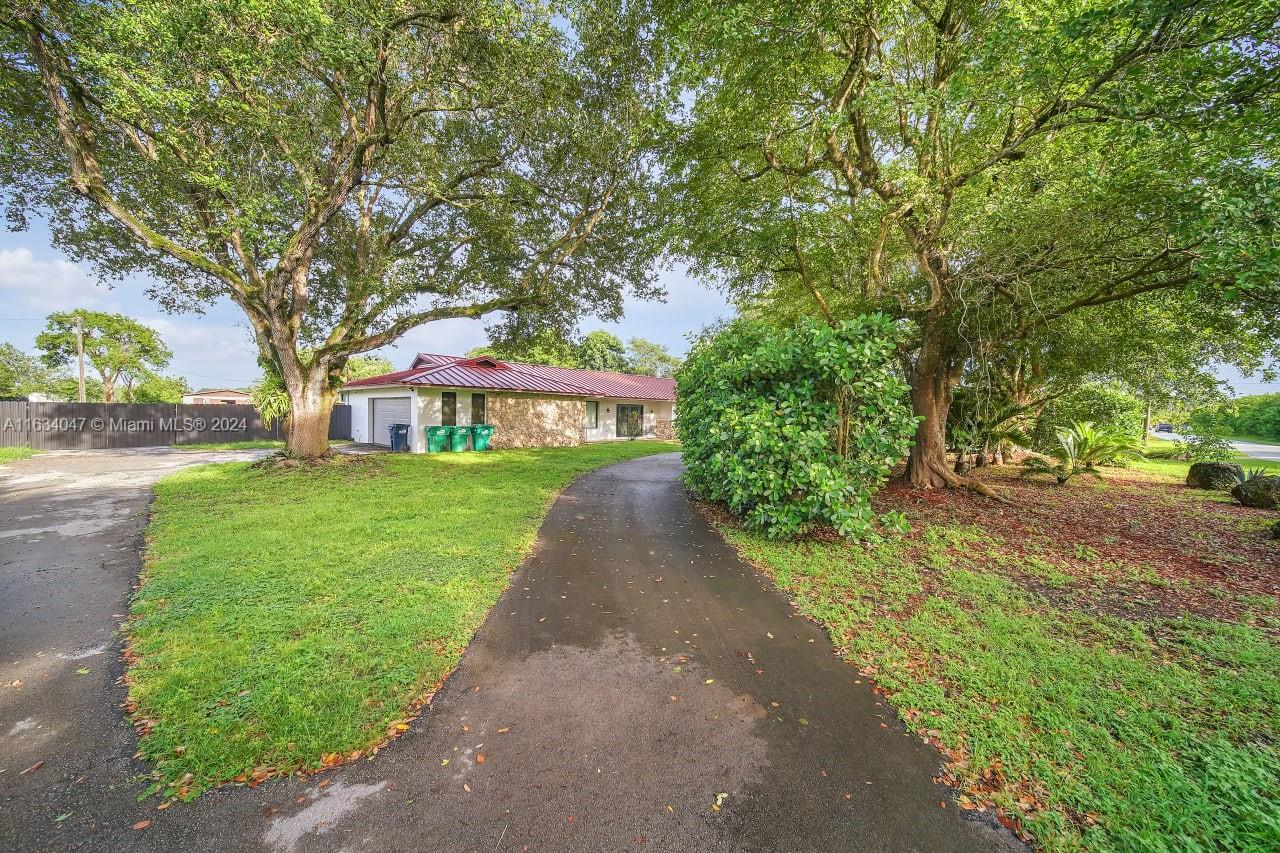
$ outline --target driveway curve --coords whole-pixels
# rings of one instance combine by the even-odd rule
[[[94,835],[64,838],[60,848],[322,851],[326,850],[789,850],[962,851],[1022,849],[1007,831],[960,813],[946,788],[933,782],[940,756],[903,730],[891,711],[836,655],[821,629],[795,615],[787,600],[734,553],[691,506],[679,484],[680,456],[669,454],[620,463],[586,475],[562,493],[542,526],[536,547],[492,611],[457,669],[407,735],[371,759],[315,776],[220,790],[158,813],[150,803],[96,816]],[[144,831],[128,828],[142,817],[153,821]]]

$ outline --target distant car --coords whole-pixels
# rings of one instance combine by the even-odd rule
[[[1155,429],[1156,432],[1165,432],[1172,433],[1173,431],[1172,424],[1168,423],[1158,423]]]

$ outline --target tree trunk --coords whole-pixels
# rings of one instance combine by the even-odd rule
[[[329,426],[332,409],[338,394],[329,386],[322,371],[312,371],[318,375],[309,376],[302,386],[296,389],[290,389],[291,410],[286,425],[285,453],[291,457],[309,459],[323,457],[329,453]]]
[[[1144,448],[1148,447],[1152,423],[1152,403],[1149,397],[1146,400],[1143,430],[1143,444]]]
[[[931,341],[926,326],[919,356],[909,378],[913,411],[921,419],[917,427],[913,446],[909,455],[906,476],[912,486],[918,488],[941,488],[947,486],[956,477],[948,469],[946,454],[946,424],[956,381],[952,367],[947,362],[937,341]]]

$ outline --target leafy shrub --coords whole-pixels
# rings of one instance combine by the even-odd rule
[[[1081,422],[1057,433],[1057,445],[1048,451],[1047,455],[1031,457],[1025,461],[1023,475],[1050,474],[1062,485],[1081,473],[1100,477],[1096,467],[1134,456],[1138,453],[1138,443],[1136,438],[1122,429],[1098,427],[1088,422]]]
[[[1234,458],[1236,452],[1229,440],[1207,433],[1184,436],[1183,440],[1175,442],[1170,458],[1190,462],[1227,461]]]
[[[1280,394],[1247,395],[1218,405],[1197,409],[1190,417],[1191,425],[1201,431],[1241,435],[1251,435],[1280,440]]]
[[[963,460],[972,454],[988,455],[1032,447],[1030,428],[1035,425],[1024,407],[1015,402],[997,399],[992,400],[968,386],[961,386],[956,389],[947,423],[947,447]]]
[[[1038,449],[1048,451],[1057,445],[1057,436],[1060,431],[1070,429],[1075,423],[1090,423],[1105,431],[1120,431],[1135,436],[1141,436],[1145,405],[1135,397],[1116,387],[1099,383],[1086,383],[1069,393],[1047,404],[1037,421],[1033,437],[1033,445]]]
[[[832,327],[809,320],[792,329],[778,329],[758,322],[738,321],[695,343],[688,360],[677,373],[679,410],[676,429],[682,442],[686,485],[700,498],[725,504],[749,526],[773,538],[792,537],[824,522],[852,539],[868,535],[874,522],[869,497],[908,450],[916,422],[907,403],[907,388],[893,359],[898,333],[891,319],[875,313]],[[895,527],[901,519],[884,520]]]

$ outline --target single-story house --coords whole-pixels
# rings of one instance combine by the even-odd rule
[[[411,451],[426,452],[426,426],[489,424],[495,427],[491,447],[498,448],[577,445],[588,442],[637,438],[674,438],[675,388],[674,379],[526,364],[493,359],[418,354],[409,369],[348,382],[341,392],[341,401],[351,406],[353,441],[389,445],[390,424],[409,424]]]
[[[251,394],[247,391],[239,389],[203,389],[182,396],[182,404],[252,404]]]

